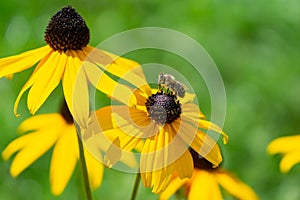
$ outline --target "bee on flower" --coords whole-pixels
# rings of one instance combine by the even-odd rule
[[[122,87],[116,86],[113,94],[111,98],[122,103],[121,104],[103,107],[97,110],[91,117],[91,124],[87,129],[84,135],[83,139],[86,146],[92,152],[96,145],[101,143],[101,138],[104,134],[111,142],[113,147],[111,151],[106,152],[107,159],[110,160],[112,165],[118,161],[118,153],[123,152],[130,152],[138,146],[141,152],[139,170],[141,174],[142,181],[145,186],[151,188],[154,193],[160,193],[167,187],[171,180],[175,171],[180,179],[189,178],[193,176],[194,163],[191,154],[188,149],[190,147],[210,162],[216,167],[222,162],[222,158],[219,147],[216,140],[204,132],[206,130],[211,130],[223,135],[223,141],[227,144],[228,137],[221,128],[209,121],[207,121],[197,105],[193,102],[195,94],[185,94],[182,98],[178,97],[178,93],[172,89],[166,90],[161,87],[157,88],[151,88],[148,84],[143,85],[127,86],[129,91],[124,91]],[[124,104],[124,99],[129,100]],[[122,92],[122,96],[118,95]]]

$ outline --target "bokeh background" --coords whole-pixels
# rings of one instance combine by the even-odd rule
[[[300,199],[300,166],[296,165],[289,174],[281,174],[278,167],[280,156],[269,156],[266,152],[267,144],[274,138],[287,135],[300,134],[300,88],[300,49],[299,2],[295,0],[237,1],[238,0],[220,1],[198,0],[172,1],[146,0],[142,1],[124,0],[111,1],[107,0],[63,1],[43,1],[3,0],[0,4],[0,57],[12,55],[44,45],[44,31],[51,16],[66,5],[73,5],[86,21],[91,31],[91,44],[95,46],[102,41],[115,34],[133,28],[148,26],[164,27],[179,31],[193,38],[207,50],[217,65],[223,78],[227,96],[227,113],[224,129],[230,137],[230,142],[226,145],[220,144],[224,158],[223,167],[231,171],[255,190],[261,199],[269,199],[280,200],[284,199],[295,200]],[[51,150],[21,174],[16,180],[9,175],[9,162],[4,162],[0,158],[0,199],[84,199],[81,169],[77,166],[76,171],[63,194],[57,197],[51,195],[49,188],[49,166]],[[13,104],[19,91],[31,73],[32,69],[15,75],[12,81],[1,78],[0,83],[0,151],[17,136],[16,127],[29,116],[26,106],[26,94],[22,99],[19,109],[22,117],[16,118],[13,114]],[[135,178],[135,174],[128,174],[112,170],[105,169],[102,186],[92,193],[96,199],[129,199]],[[184,75],[188,74],[184,67],[185,63],[177,57],[168,53],[154,50],[146,50],[126,56],[142,63],[157,62],[173,66]],[[196,88],[201,108],[210,117],[210,98],[205,85],[197,77],[191,76],[189,80]],[[60,85],[37,113],[56,112],[62,97],[62,89]],[[140,185],[138,199],[158,199],[150,190]],[[225,194],[226,200],[232,198]]]

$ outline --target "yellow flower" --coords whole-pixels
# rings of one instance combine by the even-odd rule
[[[242,182],[229,172],[223,169],[219,168],[213,169],[211,165],[208,161],[204,159],[199,157],[197,153],[192,152],[193,157],[195,166],[194,171],[192,178],[180,179],[175,175],[173,179],[166,189],[160,195],[160,200],[166,200],[170,198],[176,191],[183,187],[184,193],[187,197],[188,200],[221,200],[223,199],[219,185],[223,188],[230,194],[237,199],[244,200],[257,200],[259,199],[253,190],[249,186]]]
[[[227,143],[227,135],[217,125],[205,120],[203,115],[196,104],[192,103],[195,95],[191,94],[186,94],[183,99],[178,97],[168,89],[162,88],[158,90],[151,89],[149,85],[138,85],[136,89],[128,87],[127,92],[121,88],[115,87],[115,91],[112,96],[113,99],[120,100],[120,93],[122,93],[122,99],[127,101],[127,105],[116,105],[104,107],[96,111],[91,120],[91,125],[84,134],[84,142],[88,148],[92,149],[100,141],[103,134],[112,141],[112,148],[109,149],[106,154],[107,159],[112,165],[118,161],[119,153],[125,153],[130,151],[143,143],[141,150],[140,163],[140,171],[143,183],[147,187],[152,188],[153,193],[159,193],[165,189],[171,180],[174,171],[177,171],[180,178],[192,177],[193,171],[193,161],[188,149],[188,145],[216,166],[220,164],[222,160],[220,150],[215,140],[203,131],[209,129],[215,131],[224,135],[224,142]]]
[[[50,166],[50,180],[51,192],[55,195],[60,195],[63,191],[71,177],[79,157],[79,151],[75,126],[73,123],[72,117],[68,111],[65,105],[61,113],[37,115],[29,118],[20,124],[18,130],[21,134],[28,133],[16,139],[9,144],[2,153],[3,160],[8,160],[14,153],[18,152],[12,162],[10,169],[10,174],[14,177],[16,177],[25,169],[34,162],[53,146],[54,146]],[[99,187],[102,181],[103,169],[103,165],[98,161],[89,153],[85,149],[85,155],[88,173],[88,175],[92,188],[96,188]]]
[[[103,72],[103,69],[117,76],[119,76],[127,72],[127,70],[137,67],[137,63],[114,55],[104,51],[100,50],[88,45],[90,37],[89,30],[82,17],[78,14],[74,8],[69,6],[63,8],[52,17],[46,29],[44,37],[47,45],[39,48],[22,53],[21,54],[0,59],[0,78],[5,76],[10,78],[12,74],[28,69],[38,63],[30,78],[25,84],[21,90],[16,100],[14,107],[14,113],[18,116],[17,109],[20,99],[24,92],[30,88],[27,101],[27,106],[31,114],[35,114],[51,93],[58,85],[62,79],[64,95],[68,106],[75,120],[83,127],[87,127],[87,120],[89,113],[88,82],[90,82],[101,91],[110,94],[107,88],[102,88],[103,84],[108,85],[114,85],[113,80],[109,79]],[[98,84],[98,80],[101,75],[105,80]],[[79,105],[73,104],[73,99],[77,100]],[[78,95],[73,93],[78,91]]]
[[[296,136],[291,136],[281,137],[274,140],[268,145],[267,149],[268,153],[273,154],[284,154],[282,159],[280,163],[280,169],[282,173],[286,173],[289,172],[292,167],[296,164],[300,162],[300,145],[299,147],[300,139],[300,135],[294,135]]]

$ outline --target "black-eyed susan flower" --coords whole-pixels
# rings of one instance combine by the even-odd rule
[[[116,105],[104,107],[96,111],[91,120],[91,125],[84,134],[84,142],[89,149],[93,149],[99,142],[103,134],[112,141],[112,148],[106,153],[106,157],[114,164],[117,160],[119,151],[129,152],[143,141],[140,158],[140,165],[139,169],[141,174],[142,180],[145,186],[151,188],[154,193],[159,193],[165,189],[171,180],[174,170],[180,178],[192,177],[193,172],[193,161],[190,153],[188,147],[192,148],[212,163],[216,167],[221,163],[222,157],[218,146],[213,138],[204,132],[204,130],[213,130],[224,135],[224,142],[227,142],[227,135],[216,125],[204,119],[204,115],[200,111],[197,105],[193,101],[195,95],[191,94],[185,94],[184,98],[179,98],[170,90],[163,87],[158,87],[161,89],[151,89],[149,85],[138,85],[136,89],[128,87],[126,91],[116,85],[112,98],[123,102],[127,100],[127,105]],[[123,94],[121,100],[119,95],[120,91]]]
[[[286,173],[290,171],[291,168],[295,165],[300,162],[300,145],[299,147],[300,139],[300,135],[296,135],[292,136],[287,136],[278,138],[274,140],[268,145],[267,149],[268,153],[273,154],[283,154],[283,157],[280,163],[280,169],[282,173]]]
[[[52,17],[46,29],[44,38],[48,45],[16,55],[0,59],[0,78],[5,76],[9,77],[12,74],[20,72],[33,66],[38,63],[30,78],[25,84],[21,90],[16,100],[14,107],[14,113],[18,116],[17,109],[20,99],[26,90],[30,89],[28,95],[27,106],[31,114],[35,114],[48,97],[53,90],[57,87],[61,80],[66,101],[72,115],[79,124],[84,127],[87,125],[87,120],[89,113],[88,82],[90,82],[100,90],[109,94],[108,87],[103,88],[102,85],[113,85],[112,80],[107,77],[103,72],[103,69],[117,76],[124,74],[130,69],[139,66],[136,62],[121,58],[107,52],[100,50],[88,45],[90,38],[90,32],[83,18],[78,14],[74,8],[68,6],[63,8]],[[103,73],[102,83],[97,85],[99,77]],[[74,99],[78,100],[78,106],[72,104]],[[78,90],[78,95],[74,94]],[[137,79],[131,79],[134,81]]]
[[[183,189],[183,195],[187,197],[188,200],[223,200],[221,189],[220,191],[220,186],[228,193],[237,199],[244,200],[258,200],[258,198],[254,191],[247,185],[241,181],[229,172],[221,168],[212,168],[212,164],[205,159],[200,157],[195,151],[191,150],[194,162],[194,171],[193,176],[189,179],[181,179],[176,175],[174,175],[173,179],[166,189],[160,195],[160,200],[167,200],[174,194],[181,189]]]
[[[54,145],[50,166],[50,180],[51,192],[55,195],[60,195],[66,186],[72,175],[78,159],[79,159],[79,152],[76,129],[73,123],[73,119],[65,103],[60,113],[50,114],[42,114],[31,117],[22,122],[18,128],[18,132],[24,135],[14,140],[6,147],[2,153],[3,160],[8,160],[13,154],[17,152],[11,164],[10,173],[13,177],[16,177],[52,147]],[[103,165],[87,151],[84,150],[88,174],[91,187],[95,189],[95,188],[99,187],[102,181],[103,169]],[[136,161],[130,158],[126,160],[127,165],[132,166],[136,165]]]

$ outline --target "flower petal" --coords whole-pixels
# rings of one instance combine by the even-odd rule
[[[181,124],[179,120],[177,120],[172,123],[178,135],[184,140],[186,144],[190,146],[197,152],[202,156],[205,158],[215,166],[217,166],[222,162],[222,158],[221,153],[219,147],[214,139],[202,132],[202,131],[195,129],[195,127],[184,121],[183,120]]]
[[[91,53],[87,56],[104,70],[123,79],[136,86],[149,95],[151,95],[151,90],[145,79],[142,69],[139,64],[131,60],[126,59],[112,54],[98,49],[97,48],[89,47],[88,45],[88,47]]]
[[[40,60],[52,51],[52,50],[47,44],[46,46],[36,49],[25,52],[21,54],[0,59],[0,78],[4,76],[16,73],[27,69],[31,67]]]
[[[24,121],[18,126],[17,132],[22,134],[27,132],[30,131],[35,131],[43,129],[48,129],[48,127],[52,127],[54,125],[62,124],[65,122],[61,115],[56,113],[54,114],[41,114],[34,116],[28,118]]]
[[[51,54],[49,54],[43,58],[39,63],[33,72],[29,79],[22,88],[20,92],[19,93],[14,105],[14,113],[16,116],[20,116],[19,115],[17,112],[18,105],[21,98],[25,91],[31,87],[36,81],[38,78],[42,78],[38,76],[41,73],[37,73],[44,65],[46,61],[47,61]]]
[[[74,120],[78,123],[81,128],[87,128],[88,121],[90,112],[89,109],[89,92],[87,80],[86,75],[82,67],[81,67],[79,71],[78,72],[77,77],[74,84],[73,93],[72,103],[73,107],[73,116]],[[75,57],[78,55],[73,50],[72,53],[73,57]],[[68,67],[72,67],[69,64]]]
[[[223,143],[226,144],[227,144],[228,140],[228,137],[226,133],[224,132],[223,131],[220,127],[213,123],[205,120],[200,120],[199,123],[199,127],[202,128],[206,129],[207,130],[212,130],[219,133],[223,135]]]
[[[300,148],[297,149],[297,150],[287,153],[284,155],[280,163],[280,169],[282,173],[286,173],[289,172],[292,167],[296,164],[300,162],[300,156],[299,151],[300,153]]]
[[[37,77],[29,92],[28,97],[28,103],[27,101],[28,108],[31,114],[35,114],[35,113],[45,101],[53,90],[56,88],[60,81],[63,73],[65,69],[66,62],[66,58],[64,53],[60,53],[55,51],[51,54],[49,58],[44,64],[36,73],[36,77]]]
[[[234,176],[228,172],[224,170],[219,169],[215,172],[215,176],[217,180],[223,188],[235,197],[235,198],[243,200],[257,200],[259,199],[255,193],[250,187],[239,180]]]
[[[88,93],[86,80],[84,77],[84,72],[80,70],[82,63],[81,59],[80,58],[75,52],[71,51],[66,51],[67,57],[67,61],[65,71],[62,78],[63,88],[65,99],[71,114],[74,116],[74,120],[83,128],[86,128],[88,124],[89,102],[87,102],[88,98]],[[73,103],[74,102],[74,98],[78,98],[76,104],[76,114],[75,116],[74,109],[75,107]],[[82,108],[83,109],[80,109],[78,101],[83,103]],[[82,97],[80,97],[80,91],[83,92]],[[74,94],[74,89],[76,89],[76,96]],[[76,88],[75,87],[76,84]]]
[[[74,125],[67,125],[59,131],[63,131],[63,133],[55,145],[52,155],[50,167],[50,180],[51,192],[55,195],[60,195],[63,191],[71,176],[73,172],[79,155],[77,141],[76,131]]]
[[[168,133],[162,128],[160,133],[155,135],[150,138],[147,138],[145,142],[144,147],[141,153],[140,164],[140,170],[143,182],[146,187],[152,187],[152,192],[157,194],[163,191],[167,186],[171,180],[173,173],[175,169],[175,163],[172,159],[172,154],[170,157],[169,153],[171,153],[168,145],[172,139],[172,135]]]
[[[95,189],[99,187],[100,187],[102,180],[103,175],[103,171],[104,171],[102,163],[100,162],[96,159],[86,150],[84,151],[85,155],[86,163],[88,172],[89,180],[92,188]]]
[[[197,121],[198,123],[199,119],[205,119],[205,115],[201,112],[199,108],[196,104],[190,104],[192,103],[183,104],[181,101],[182,105],[182,116],[191,120]]]
[[[180,98],[180,102],[183,104],[187,104],[189,102],[193,102],[196,96],[196,94],[188,93],[186,92],[184,97],[182,98]]]
[[[9,159],[15,152],[19,151],[15,157],[11,165],[10,172],[13,177],[17,176],[25,169],[30,165],[48,150],[56,141],[59,134],[60,129],[59,131],[60,125],[55,123],[55,126],[45,127],[38,131],[32,132],[34,133],[27,134],[11,142],[5,149],[2,153],[3,160]]]
[[[268,145],[267,149],[268,153],[273,154],[282,153],[286,153],[291,151],[295,151],[295,149],[299,149],[300,137],[300,135],[293,135],[295,136],[290,136],[280,137],[274,140]]]
[[[178,174],[179,178],[183,179],[184,178],[191,178],[193,174],[194,165],[193,164],[193,160],[191,154],[187,150],[183,155],[178,158],[178,160],[176,160],[176,170]]]
[[[174,178],[167,187],[161,194],[160,192],[159,200],[167,200],[181,187],[189,180],[187,178],[183,179],[178,178]]]
[[[191,200],[199,200],[197,199],[206,200],[221,200],[223,199],[218,185],[216,180],[214,177],[214,175],[204,170],[197,170],[197,172],[193,178],[193,182],[191,183],[191,187],[188,195],[188,199]]]
[[[110,168],[120,160],[122,153],[120,145],[120,141],[119,137],[118,137],[114,139],[112,143],[107,150],[106,153],[104,160],[106,166],[108,166]]]
[[[96,66],[95,64],[87,62],[83,62],[83,66],[86,74],[90,82],[100,91],[108,95],[114,99],[125,104],[126,105],[130,106],[130,107],[136,104],[136,100],[132,89],[129,87],[119,83],[111,78]]]

